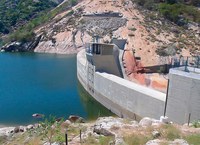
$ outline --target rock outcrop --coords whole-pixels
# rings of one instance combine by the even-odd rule
[[[9,44],[4,45],[1,49],[2,50],[8,52],[24,52],[31,51],[33,52],[35,48],[39,43],[41,38],[41,34],[40,36],[36,37],[35,38],[33,41],[29,42],[13,42]]]
[[[96,121],[92,122],[80,123],[74,123],[68,120],[64,121],[60,127],[62,133],[67,131],[69,144],[81,144],[80,142],[85,144],[90,143],[91,140],[93,144],[95,143],[99,143],[99,141],[106,141],[106,139],[110,140],[108,144],[120,145],[133,144],[137,142],[141,144],[150,145],[158,145],[162,144],[177,145],[188,145],[189,143],[182,138],[191,135],[197,136],[196,135],[200,134],[200,129],[191,127],[174,124],[168,124],[161,122],[163,120],[158,120],[146,117],[142,119],[139,123],[133,120],[125,119],[114,117],[99,117]],[[39,141],[38,138],[38,134],[41,133],[40,126],[37,124],[33,125],[14,127],[0,128],[0,138],[4,140],[5,144],[8,143],[12,144],[13,142],[16,144],[17,138],[24,137],[24,143],[28,144],[32,141],[34,141],[34,137],[37,137],[36,141],[46,145],[50,144],[48,140]],[[57,141],[51,140],[51,144],[55,144],[55,145],[64,143],[64,141],[58,140]],[[65,134],[61,134],[53,134],[56,136],[62,136]],[[28,135],[26,131],[30,132]]]

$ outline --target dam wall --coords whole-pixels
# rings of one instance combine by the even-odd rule
[[[77,75],[79,80],[82,85],[86,90],[92,96],[99,102],[114,113],[121,117],[125,117],[134,119],[138,119],[141,117],[151,117],[157,119],[159,119],[161,115],[162,117],[165,104],[166,94],[137,84],[108,73],[103,73],[95,71],[95,67],[86,60],[85,50],[81,50],[77,55]]]

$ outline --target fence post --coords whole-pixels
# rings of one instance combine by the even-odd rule
[[[191,117],[191,113],[189,113],[188,121],[188,125],[189,127]]]
[[[187,71],[188,61],[188,56],[186,61],[185,68],[185,73]]]
[[[65,139],[66,145],[68,145],[68,139],[67,128],[65,134]]]
[[[80,143],[82,143],[82,132],[80,128]]]

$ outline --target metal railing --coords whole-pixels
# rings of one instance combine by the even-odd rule
[[[193,71],[191,72],[195,72],[200,73],[199,71],[200,65],[200,56],[193,56],[189,57],[181,57],[179,58],[175,57],[171,59],[171,68],[176,68],[183,71],[189,72]]]
[[[172,63],[172,67],[176,67],[187,66],[198,68],[200,68],[200,56],[193,56],[189,57],[184,57],[176,58],[172,58],[171,65]]]

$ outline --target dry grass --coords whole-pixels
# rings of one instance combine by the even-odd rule
[[[126,144],[127,143],[129,145],[142,145],[146,143],[153,138],[149,135],[145,136],[147,135],[139,134],[131,134],[133,135],[126,136],[123,138]]]

